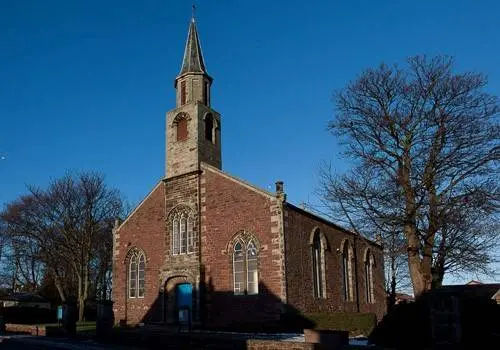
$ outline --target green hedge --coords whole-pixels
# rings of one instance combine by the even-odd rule
[[[311,321],[315,324],[314,329],[323,330],[342,330],[349,331],[351,335],[369,335],[375,327],[377,323],[376,315],[372,313],[350,313],[345,312],[341,313],[307,313],[302,316]]]

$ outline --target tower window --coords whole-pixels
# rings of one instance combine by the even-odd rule
[[[177,141],[183,141],[187,139],[188,132],[187,127],[187,119],[185,118],[181,118],[181,119],[177,121],[176,133],[177,137],[176,136]]]
[[[186,85],[186,81],[181,81],[181,105],[182,105],[186,104],[187,100],[187,94]]]
[[[214,122],[212,114],[211,115],[210,113],[205,116],[205,139],[211,142],[214,142],[215,139],[213,134],[214,132]]]
[[[203,85],[203,100],[204,104],[208,106],[210,105],[209,100],[208,94],[209,86],[208,82],[205,81]]]

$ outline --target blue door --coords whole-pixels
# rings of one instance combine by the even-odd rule
[[[187,283],[177,285],[176,289],[177,303],[177,307],[179,311],[179,315],[178,319],[180,323],[188,323],[191,317],[192,303],[192,284]]]

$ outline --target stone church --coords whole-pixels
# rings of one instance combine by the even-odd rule
[[[383,255],[381,246],[287,202],[282,181],[276,182],[275,192],[269,192],[222,171],[221,143],[222,117],[211,105],[212,77],[208,74],[203,58],[195,21],[191,19],[181,69],[175,80],[176,106],[166,114],[166,174],[123,222],[117,222],[113,231],[113,296],[115,321],[124,324],[151,323],[175,324],[189,319],[194,324],[215,327],[228,325],[278,323],[289,313],[332,312],[374,312],[380,320],[385,310]]]

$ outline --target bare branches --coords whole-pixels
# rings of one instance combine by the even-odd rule
[[[490,261],[491,251],[497,242],[498,231],[485,231],[479,240],[477,231],[488,224],[483,220],[478,220],[476,213],[480,212],[483,218],[491,220],[498,212],[499,188],[490,184],[497,183],[499,177],[500,143],[499,109],[498,98],[483,92],[487,80],[483,75],[473,73],[453,74],[451,57],[411,57],[406,68],[382,65],[376,69],[368,69],[335,96],[337,116],[328,127],[346,148],[346,154],[357,162],[352,171],[341,177],[332,176],[327,166],[322,169],[321,196],[324,203],[336,214],[346,217],[346,223],[359,232],[370,235],[374,233],[396,228],[405,238],[415,295],[441,282],[445,271],[481,271]],[[489,194],[464,206],[456,205],[465,198],[477,198],[478,193]],[[471,253],[457,256],[454,246]]]
[[[6,225],[11,242],[20,242],[24,244],[23,253],[26,257],[27,248],[33,248],[32,256],[37,258],[45,268],[44,271],[50,274],[62,300],[75,297],[79,300],[80,318],[82,320],[85,303],[89,295],[92,282],[91,277],[109,274],[111,267],[110,247],[112,243],[111,226],[115,219],[123,214],[122,200],[117,190],[110,189],[105,185],[103,176],[96,173],[82,173],[75,175],[67,175],[52,182],[45,191],[29,186],[29,194],[8,205],[0,217]],[[102,293],[94,290],[95,294],[106,295],[106,292]],[[101,284],[101,288],[109,288]]]

